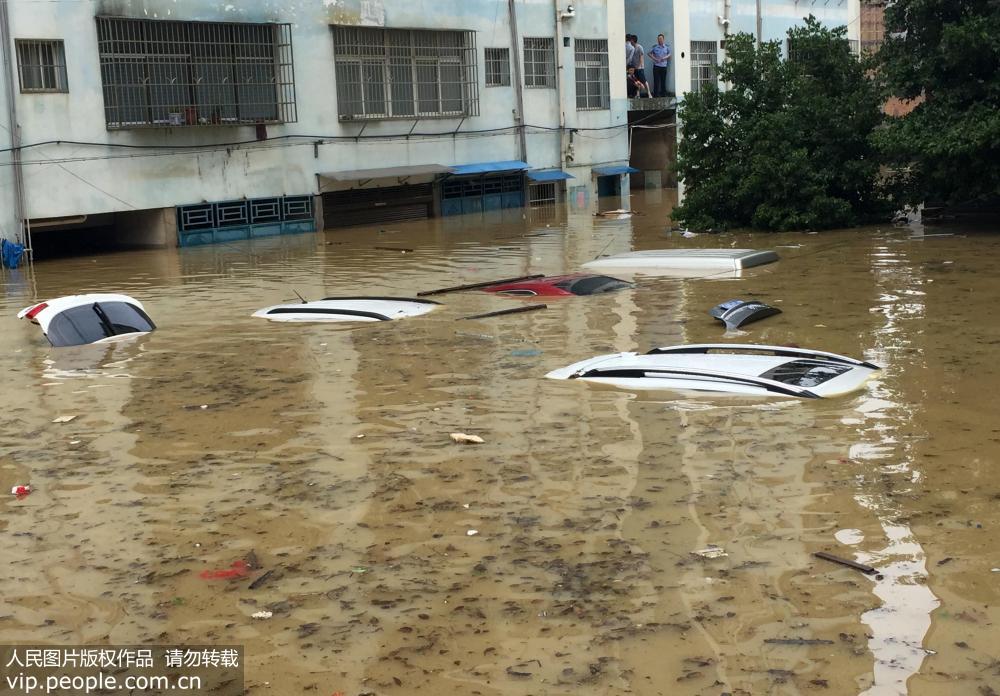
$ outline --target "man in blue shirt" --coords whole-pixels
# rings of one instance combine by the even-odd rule
[[[665,38],[663,34],[659,34],[657,38],[657,44],[652,47],[648,53],[653,63],[654,82],[653,89],[653,97],[667,97],[667,75],[669,63],[672,54],[670,48],[665,42]]]

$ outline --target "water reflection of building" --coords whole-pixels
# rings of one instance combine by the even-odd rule
[[[54,9],[27,3],[5,3],[0,17],[11,52],[1,110],[16,154],[6,151],[2,175],[17,205],[4,205],[3,235],[23,239],[33,230],[44,236],[67,230],[135,245],[198,244],[298,232],[320,225],[337,226],[520,207],[534,197],[548,198],[569,183],[574,195],[595,196],[599,188],[621,188],[628,148],[623,84],[610,76],[624,73],[620,39],[624,31],[622,5],[601,0],[506,2],[492,0],[420,6],[398,0],[312,1],[286,7],[266,2],[122,2],[111,5],[89,0]]]

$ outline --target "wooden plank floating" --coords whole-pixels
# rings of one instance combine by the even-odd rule
[[[420,297],[451,292],[487,287],[493,285],[497,285],[536,279],[544,277],[544,274],[536,274],[519,277],[495,280],[443,288],[434,290],[417,292],[417,296]]]
[[[547,308],[546,304],[536,304],[491,312],[463,317],[457,320],[469,320],[486,318],[528,312],[535,311]]]

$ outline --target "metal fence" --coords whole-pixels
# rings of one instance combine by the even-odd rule
[[[607,39],[575,39],[576,104],[578,110],[601,110],[610,108],[608,45]]]
[[[228,125],[296,122],[296,110],[290,24],[198,22],[97,17],[98,40],[107,127],[111,129],[173,126]]]
[[[475,33],[470,31],[387,29],[333,26],[338,112],[340,120],[377,120],[397,118],[461,117],[478,115],[479,103]]]
[[[550,37],[539,37],[531,38],[525,37],[524,42],[524,83],[526,88],[555,88],[555,56],[554,39]]]
[[[313,213],[312,196],[306,195],[194,204],[176,207],[178,228],[181,233],[193,232],[221,228],[269,223],[310,220]]]
[[[485,84],[488,87],[501,86],[511,86],[510,56],[508,48],[485,48]]]
[[[692,41],[690,45],[691,63],[691,92],[700,92],[703,87],[717,83],[717,66],[718,60],[717,43],[713,41]]]
[[[63,40],[20,40],[15,40],[18,65],[20,92],[67,92],[68,88]]]

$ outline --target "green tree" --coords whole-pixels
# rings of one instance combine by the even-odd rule
[[[728,86],[722,91],[711,85],[696,93],[686,93],[678,111],[683,132],[678,150],[678,173],[685,186],[685,200],[673,212],[673,220],[693,229],[715,230],[744,226],[768,230],[814,229],[844,227],[887,215],[887,206],[879,185],[879,162],[869,136],[882,120],[876,87],[850,52],[845,28],[827,29],[811,16],[803,26],[788,31],[793,54],[789,61],[782,61],[779,41],[758,45],[749,33],[728,37],[726,59],[719,69],[719,78]]]
[[[902,117],[888,118],[876,139],[895,175],[894,180],[901,201],[914,204],[929,200],[952,203],[991,198],[1000,193],[1000,2],[994,0],[896,0],[886,6],[886,40],[874,59],[886,96],[921,100],[912,112]]]

